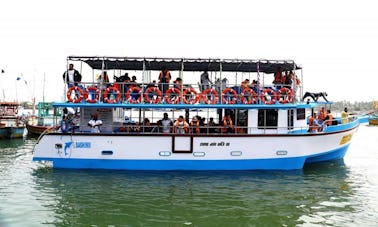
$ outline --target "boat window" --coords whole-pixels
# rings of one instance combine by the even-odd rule
[[[305,109],[303,108],[299,109],[297,109],[297,120],[304,120],[305,118]]]
[[[258,129],[277,129],[278,119],[278,111],[273,109],[260,109],[258,112]]]

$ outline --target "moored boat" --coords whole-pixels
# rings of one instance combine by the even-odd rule
[[[53,125],[54,116],[57,117],[62,116],[52,108],[52,103],[46,102],[39,102],[37,106],[38,110],[38,116],[36,117],[32,116],[27,119],[26,122],[26,127],[29,135],[34,135],[38,136],[47,131],[45,130],[50,131],[55,129],[54,123]]]
[[[351,116],[347,119],[322,119],[322,123],[317,123],[309,117],[323,106],[331,106],[323,93],[303,93],[301,66],[290,60],[207,59],[157,58],[107,57],[89,57],[69,56],[68,61],[72,62],[79,61],[85,63],[94,71],[100,71],[103,76],[105,69],[120,73],[113,83],[102,80],[81,83],[77,86],[71,85],[66,92],[68,101],[53,103],[54,108],[75,110],[70,114],[65,114],[60,124],[61,129],[43,134],[35,145],[33,161],[51,161],[56,168],[111,169],[134,170],[238,170],[277,169],[282,170],[301,169],[307,163],[335,160],[343,158],[360,123],[357,117]],[[129,81],[126,76],[120,80],[121,75],[126,72],[141,72],[142,82]],[[207,77],[215,83],[196,82],[198,78],[191,78],[194,74],[203,71],[211,74]],[[159,70],[167,81],[155,84],[151,77],[152,72],[159,75]],[[167,70],[177,73],[178,77],[175,83],[169,83]],[[231,85],[226,80],[230,74],[234,75],[235,83]],[[195,83],[181,83],[184,78]],[[290,79],[283,80],[284,72],[289,72],[285,76]],[[313,100],[302,100],[309,95]],[[274,84],[266,82],[274,79]],[[177,119],[174,123],[167,119]],[[326,100],[321,103],[318,98]]]
[[[5,139],[22,138],[24,135],[25,125],[22,120],[20,116],[18,114],[18,110],[20,106],[17,102],[0,102],[0,139]]]

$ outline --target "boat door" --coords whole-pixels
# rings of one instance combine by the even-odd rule
[[[173,153],[192,153],[193,151],[193,137],[191,136],[179,136],[173,135],[172,138],[172,149]]]

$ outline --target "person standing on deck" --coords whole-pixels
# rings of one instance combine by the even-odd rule
[[[174,125],[175,133],[180,134],[185,134],[188,129],[189,125],[188,124],[185,120],[183,116],[179,116],[179,117],[176,121]]]
[[[71,62],[71,64],[69,64],[69,68],[63,74],[63,79],[67,84],[69,88],[73,86],[78,86],[78,83],[81,82],[82,78],[82,76],[75,68],[74,70],[74,66]]]
[[[164,96],[167,90],[168,90],[170,81],[171,79],[171,75],[167,68],[164,66],[163,65],[162,70],[159,75],[159,90],[160,88],[162,92]]]
[[[343,112],[341,114],[341,123],[344,124],[348,123],[349,121],[349,115],[347,107],[345,107]]]
[[[163,119],[160,120],[161,131],[164,133],[170,133],[171,131],[171,127],[173,126],[173,122],[169,117],[168,119],[168,114],[166,113],[163,114]]]

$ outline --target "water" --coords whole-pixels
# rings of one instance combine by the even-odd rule
[[[180,172],[85,171],[71,170],[54,170],[45,164],[32,162],[32,148],[36,140],[28,137],[24,140],[0,141],[0,226],[216,226],[378,226],[378,127],[361,126],[355,137],[344,161],[325,163],[308,166],[303,170],[293,171]]]

